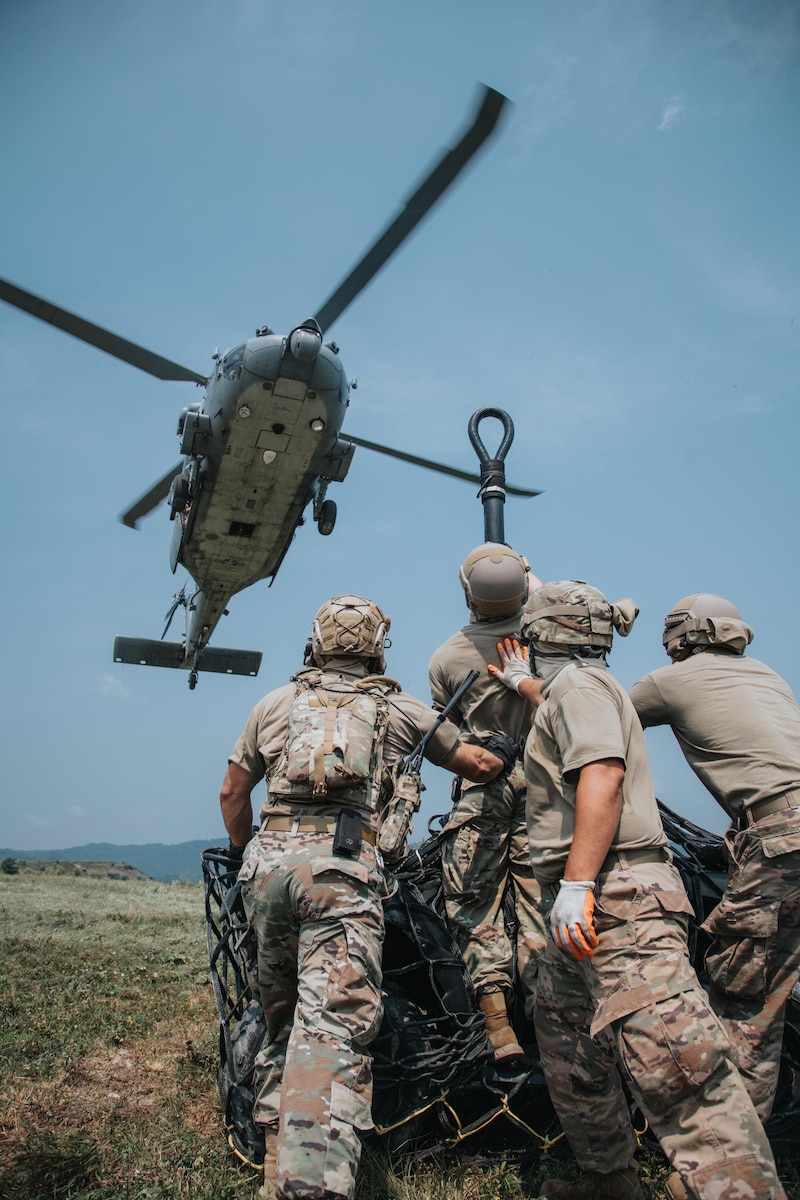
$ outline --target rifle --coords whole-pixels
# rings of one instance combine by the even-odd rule
[[[480,675],[480,671],[472,668],[433,724],[410,753],[399,759],[392,771],[394,787],[377,840],[377,845],[388,862],[397,859],[405,844],[413,816],[419,809],[422,789],[421,770],[426,747],[442,724],[456,707],[466,692]]]

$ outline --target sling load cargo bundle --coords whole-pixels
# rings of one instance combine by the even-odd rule
[[[567,1152],[540,1067],[532,1025],[525,1018],[517,979],[510,1003],[513,1024],[526,1050],[526,1059],[504,1066],[495,1064],[470,976],[445,920],[441,875],[441,816],[432,820],[428,839],[395,869],[399,887],[385,909],[386,935],[383,957],[383,1021],[370,1051],[373,1056],[375,1145],[419,1160],[448,1151],[465,1156],[535,1159],[544,1151]],[[263,1135],[253,1121],[253,1065],[265,1032],[263,1012],[254,989],[255,954],[236,877],[238,865],[224,848],[208,848],[202,855],[210,973],[220,1019],[218,1089],[229,1144],[239,1158],[257,1168],[264,1159]],[[659,801],[662,822],[697,918],[690,926],[690,953],[701,982],[708,939],[699,927],[721,897],[727,878],[721,838],[681,817]],[[776,1158],[795,1156],[800,1136],[800,988],[797,984],[788,1004],[778,1089],[766,1130]],[[632,1103],[634,1126],[643,1141],[658,1145]],[[515,918],[512,894],[507,891],[504,910],[513,946]]]

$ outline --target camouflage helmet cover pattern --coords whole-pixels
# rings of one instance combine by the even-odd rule
[[[580,580],[566,580],[544,584],[531,593],[522,616],[521,633],[524,638],[535,643],[557,647],[589,647],[599,650],[607,650],[611,647],[615,629],[622,636],[628,636],[639,610],[633,601],[627,598],[611,604],[599,590]]]
[[[367,660],[374,659],[375,670],[380,673],[385,669],[384,646],[391,621],[374,602],[364,597],[353,595],[343,595],[331,599],[321,606],[315,617],[311,634],[311,659],[316,666],[323,660],[343,656],[349,656]]]
[[[743,619],[739,610],[729,601],[717,594],[699,593],[681,599],[666,616],[662,641],[670,658],[681,657],[710,646],[722,647],[731,652],[742,655],[754,636],[753,630]]]
[[[529,566],[526,559],[504,544],[487,542],[478,546],[467,556],[459,571],[459,578],[463,588],[468,608],[480,618],[497,618],[514,614],[525,602],[528,595],[528,580]]]

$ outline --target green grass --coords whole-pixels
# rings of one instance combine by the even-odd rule
[[[5,1150],[0,1168],[0,1195],[20,1200],[49,1197],[198,1198],[250,1197],[257,1190],[257,1174],[240,1166],[227,1148],[216,1092],[217,1015],[208,979],[202,887],[82,878],[19,875],[0,878],[0,982],[4,1002],[0,1042],[0,1134]]]
[[[250,1200],[258,1193],[259,1174],[240,1163],[228,1148],[217,1095],[218,1021],[208,976],[202,887],[192,884],[160,884],[69,875],[0,875],[0,1145],[0,1197],[4,1200],[106,1200]],[[414,1170],[377,1152],[364,1154],[356,1200],[531,1200],[543,1177],[578,1173],[572,1162],[546,1153],[524,1168],[513,1161],[459,1159],[454,1153],[421,1163]],[[662,1197],[666,1168],[661,1155],[643,1149],[639,1156],[645,1189],[651,1197]],[[789,1197],[800,1200],[800,1182],[789,1164],[783,1174]]]

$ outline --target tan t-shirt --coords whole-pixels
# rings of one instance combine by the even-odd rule
[[[537,708],[525,751],[525,771],[528,791],[527,808],[528,833],[534,872],[541,883],[555,882],[562,876],[574,833],[576,792],[580,768],[604,758],[622,759],[625,767],[620,824],[611,848],[615,850],[651,849],[667,845],[657,806],[642,729],[627,694],[602,664],[582,665],[572,662],[557,672],[543,687],[544,703]]]
[[[228,761],[239,765],[257,779],[265,777],[269,786],[269,773],[282,755],[287,738],[289,711],[297,692],[296,684],[289,683],[265,696],[253,709]],[[436,719],[434,710],[409,694],[402,692],[388,694],[389,716],[383,749],[385,767],[389,767],[414,748]],[[450,760],[459,743],[458,731],[445,720],[426,747],[425,757],[438,766]],[[289,813],[297,810],[297,800],[268,795],[261,809],[260,820],[270,813]],[[345,681],[354,683],[363,677],[363,673],[325,670],[322,674],[322,682]],[[315,802],[304,807],[316,814],[336,816],[340,810],[340,804]]]
[[[533,714],[531,705],[527,700],[494,679],[487,670],[487,663],[498,665],[497,643],[507,637],[519,637],[520,613],[494,621],[477,621],[462,628],[435,651],[429,665],[429,678],[432,697],[435,704],[441,707],[448,703],[470,670],[477,669],[480,673],[450,718],[461,727],[462,740],[476,744],[491,733],[504,734],[523,745],[530,728]]]
[[[800,709],[787,683],[759,660],[711,649],[654,671],[635,684],[629,694],[644,727],[670,724],[690,767],[730,817],[738,819],[751,804],[800,788]]]

